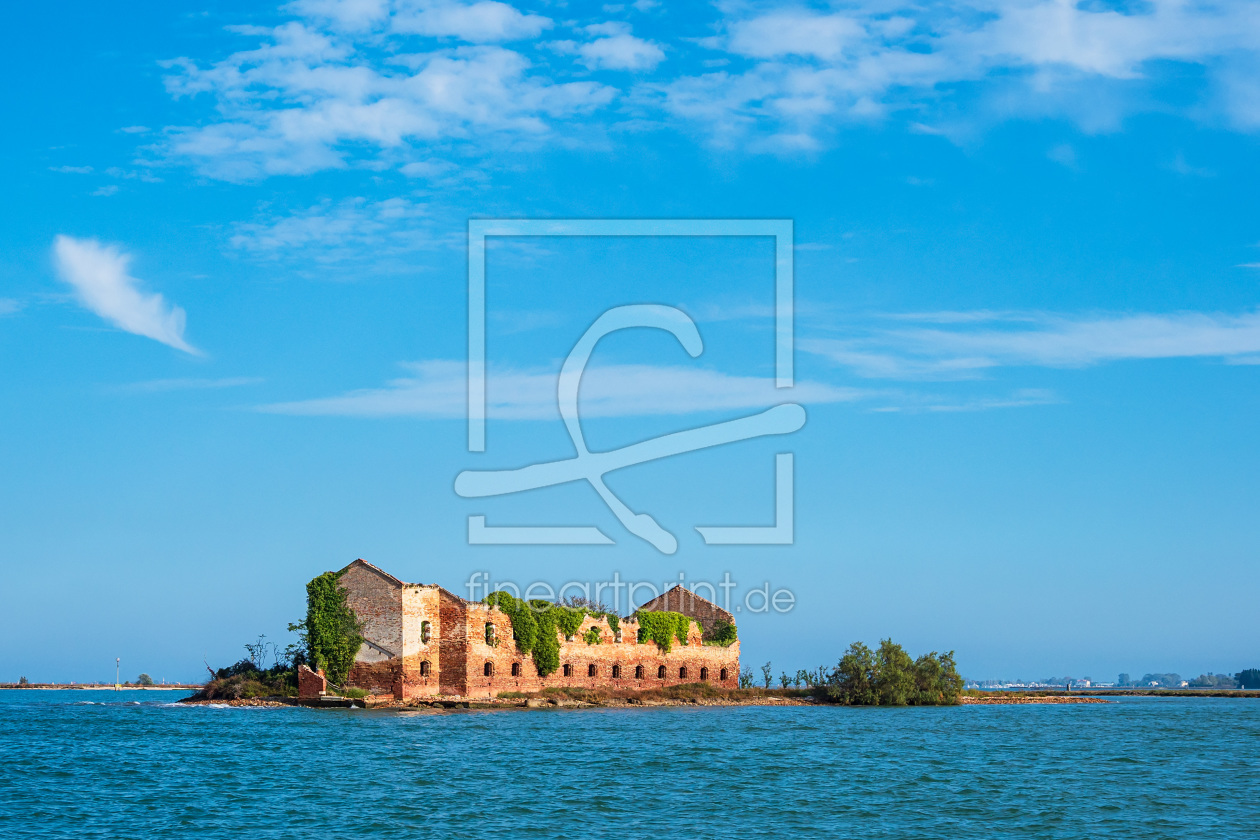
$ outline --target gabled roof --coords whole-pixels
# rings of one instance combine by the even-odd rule
[[[386,572],[372,564],[360,558],[347,565],[340,571],[343,573],[353,567],[359,566],[373,572],[391,584],[400,587],[406,585],[404,582]]]
[[[693,610],[696,604],[701,603],[709,606],[718,614],[733,622],[733,617],[729,611],[685,588],[680,583],[669,590],[641,605],[639,609],[650,608],[646,611],[652,611],[651,605],[657,605],[653,609],[677,611],[686,614],[691,614],[688,610]]]

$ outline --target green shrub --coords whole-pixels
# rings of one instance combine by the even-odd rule
[[[599,628],[596,626],[591,626],[583,636],[583,640],[589,645],[597,645],[601,643],[601,634]]]
[[[638,642],[643,643],[649,640],[656,642],[664,654],[672,649],[673,640],[677,639],[680,643],[686,645],[688,633],[692,619],[679,613],[670,611],[639,611],[635,615],[639,623]]]
[[[620,621],[618,616],[612,613],[608,613],[605,617],[609,628],[615,633],[620,630]]]
[[[342,689],[338,692],[340,696],[351,699],[362,699],[369,696],[370,692],[367,689],[347,687]]]
[[[574,636],[580,627],[585,616],[585,611],[562,606],[552,606],[555,611],[557,625],[561,630],[566,638]]]
[[[859,641],[851,645],[832,672],[824,690],[826,696],[833,701],[849,705],[953,705],[959,702],[963,681],[957,673],[952,651],[944,654],[928,653],[914,661],[900,646],[885,638],[876,652]]]
[[[338,584],[340,573],[326,572],[307,583],[307,614],[304,624],[310,661],[315,670],[324,669],[329,682],[338,685],[344,682],[362,643],[361,624],[347,603],[347,592]]]
[[[705,633],[703,638],[705,645],[724,646],[728,646],[736,641],[737,637],[737,631],[735,625],[731,623],[719,620],[714,626],[713,629]]]

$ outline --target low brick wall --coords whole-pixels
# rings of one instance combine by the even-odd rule
[[[298,666],[298,680],[299,698],[317,698],[327,690],[327,683],[322,670],[317,673],[304,664]]]

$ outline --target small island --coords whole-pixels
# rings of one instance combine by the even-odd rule
[[[480,601],[465,600],[438,585],[406,583],[360,558],[339,571],[324,573],[307,583],[307,616],[292,627],[300,641],[281,652],[262,640],[246,647],[250,657],[212,673],[212,680],[188,701],[419,708],[483,708],[601,705],[957,705],[966,701],[952,652],[912,657],[889,639],[874,649],[854,642],[834,668],[781,676],[776,688],[770,663],[763,665],[759,682],[751,668],[741,668],[738,632],[731,613],[679,585],[622,616],[582,598],[559,603],[524,599],[496,590]]]

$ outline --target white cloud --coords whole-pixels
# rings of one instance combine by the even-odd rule
[[[598,69],[635,71],[655,69],[665,58],[665,53],[657,44],[634,36],[628,24],[612,22],[592,25],[584,28],[588,34],[598,36],[595,40],[584,43],[561,42],[559,46],[577,54],[584,65],[593,70]]]
[[[1231,361],[1260,351],[1260,311],[1237,315],[1193,313],[1120,315],[1086,318],[1039,314],[1004,318],[998,313],[981,313],[982,317],[935,321],[931,327],[860,330],[851,338],[813,338],[800,341],[801,350],[828,358],[864,377],[890,379],[961,379],[978,377],[991,368],[1017,366],[1072,368],[1125,360],[1183,358],[1216,358]],[[947,313],[955,317],[966,313]]]
[[[17,313],[23,308],[22,303],[17,300],[9,298],[0,298],[0,316],[5,316]]]
[[[881,1],[849,4],[844,14],[821,13],[801,7],[771,10],[756,6],[732,6],[721,35],[705,42],[708,46],[752,59],[754,64],[737,73],[681,77],[659,88],[663,106],[676,115],[706,127],[717,142],[731,142],[733,126],[786,135],[821,135],[844,123],[905,109],[922,125],[946,91],[965,83],[981,83],[970,106],[970,119],[1059,116],[1074,120],[1090,131],[1115,130],[1126,115],[1151,108],[1212,120],[1218,115],[1249,131],[1260,126],[1255,65],[1260,43],[1260,4],[1243,0],[1153,0],[1126,14],[1114,3],[1067,0],[953,0],[929,4]],[[1191,106],[1174,106],[1150,95],[1158,61],[1199,64],[1213,92]]]
[[[89,174],[93,172],[93,166],[77,166],[64,165],[60,166],[49,167],[50,171],[66,174]]]
[[[799,10],[775,12],[732,22],[727,49],[736,54],[759,58],[769,58],[789,55],[810,56],[830,61],[841,58],[847,46],[859,44],[866,38],[866,29],[861,23],[847,16],[838,14],[820,15]]]
[[[755,152],[796,155],[821,149],[845,126],[904,116],[911,130],[961,138],[1007,119],[1068,119],[1088,132],[1117,131],[1132,114],[1155,111],[1249,132],[1260,131],[1260,9],[1254,0],[1152,0],[1142,3],[1072,0],[860,0],[825,13],[798,3],[721,3],[709,8],[712,37],[693,37],[705,24],[656,43],[636,36],[627,22],[565,20],[573,40],[540,40],[558,25],[505,3],[404,0],[298,0],[282,8],[294,18],[276,27],[236,27],[233,31],[258,43],[207,65],[185,58],[169,62],[168,88],[177,96],[208,94],[215,110],[192,126],[168,128],[160,149],[170,158],[192,163],[213,177],[237,180],[355,166],[399,167],[460,147],[481,155],[515,144],[604,137],[607,122],[629,119],[636,128],[673,122],[691,125],[712,142]],[[589,81],[590,70],[645,71],[659,68],[667,54],[680,56],[670,67],[709,68],[647,83],[614,78],[606,85]],[[1177,101],[1168,98],[1162,84],[1172,73],[1180,80]],[[634,107],[606,108],[620,96]]]
[[[386,56],[335,33],[322,32],[295,21],[270,30],[260,48],[238,52],[205,69],[185,58],[167,64],[176,72],[167,78],[168,89],[177,96],[211,93],[224,117],[203,127],[172,129],[166,153],[196,163],[209,175],[230,180],[340,168],[366,148],[395,154],[416,146],[473,142],[481,149],[500,139],[543,138],[551,131],[551,122],[590,112],[610,102],[614,90],[590,81],[558,83],[533,74],[531,62],[522,54],[499,46],[466,46],[423,53],[402,52],[406,40],[390,39],[395,49]]]
[[[582,381],[580,410],[583,417],[616,417],[654,415],[680,415],[714,410],[763,409],[785,401],[785,392],[776,389],[772,378],[736,376],[699,368],[635,365],[613,365],[588,368]],[[428,361],[403,364],[409,375],[391,381],[383,388],[363,389],[332,397],[265,405],[259,410],[279,414],[373,417],[412,416],[442,418],[463,418],[467,409],[466,365],[462,362]],[[560,418],[557,403],[558,371],[494,371],[487,377],[487,412],[490,418],[524,420]],[[868,398],[873,392],[801,381],[786,399],[806,404],[849,402]]]
[[[292,13],[328,22],[331,27],[339,31],[348,31],[353,32],[371,30],[388,19],[390,11],[390,0],[296,0],[282,8]]]
[[[370,253],[373,258],[379,258],[385,250],[411,250],[433,245],[433,237],[424,225],[427,220],[425,206],[408,199],[399,197],[374,202],[361,198],[346,199],[337,203],[326,201],[289,215],[273,217],[261,222],[238,224],[229,242],[235,247],[262,255],[294,254],[327,262]]]
[[[62,280],[72,286],[81,305],[122,330],[153,339],[190,354],[201,354],[184,340],[185,311],[177,306],[168,305],[161,294],[143,292],[141,282],[127,273],[131,257],[112,246],[103,245],[93,239],[78,239],[60,234],[54,241],[54,256],[58,273]]]
[[[510,5],[492,0],[482,0],[470,4],[454,2],[430,2],[398,3],[392,26],[395,32],[452,37],[474,43],[493,43],[537,37],[540,33],[552,26],[552,20],[542,16],[522,13]]]

